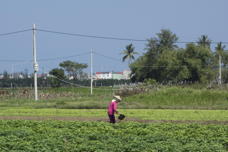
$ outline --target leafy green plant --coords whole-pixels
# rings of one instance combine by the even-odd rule
[[[204,152],[227,151],[228,127],[227,125],[209,125],[187,124],[171,124],[167,123],[157,124],[132,123],[122,123],[113,125],[108,123],[100,122],[92,122],[48,121],[28,121],[20,120],[12,121],[0,120],[0,151],[76,151],[110,151],[114,152],[131,151],[139,152],[158,151],[200,151]]]

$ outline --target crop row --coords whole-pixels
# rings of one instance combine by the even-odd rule
[[[148,120],[190,120],[207,121],[211,120],[212,121],[228,121],[228,110],[175,110],[165,109],[161,110],[157,109],[119,109],[119,112],[124,114],[129,118],[134,118]],[[56,109],[52,108],[46,109],[39,109],[17,108],[0,108],[0,116],[39,116],[44,117],[48,116],[63,117],[77,117],[94,118],[92,117],[101,118],[107,118],[107,113],[106,109]]]
[[[204,151],[208,152],[213,151],[228,151],[228,125],[210,125],[188,124],[171,124],[167,123],[155,124],[148,124],[131,122],[115,124],[115,125],[103,122],[89,122],[41,121],[15,120],[16,121],[2,120],[0,122],[0,151],[35,151],[39,152],[46,151],[84,151],[88,152],[99,151],[108,151],[125,152],[129,151],[133,152],[140,151],[170,151]]]

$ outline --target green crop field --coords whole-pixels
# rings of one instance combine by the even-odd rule
[[[211,89],[199,88],[177,87],[166,87],[147,93],[138,94],[125,98],[126,104],[125,106],[129,108],[132,106],[133,107],[137,107],[135,106],[136,104],[138,108],[149,108],[168,109],[166,108],[175,109],[228,109],[228,94],[226,89]]]
[[[111,152],[150,152],[165,151],[169,152],[196,151],[208,152],[223,151],[228,151],[228,125],[210,125],[188,124],[171,124],[167,123],[157,124],[149,124],[130,122],[117,124],[113,125],[108,123],[100,122],[82,122],[60,121],[32,121],[20,120],[14,121],[0,120],[0,151],[4,152],[13,151],[24,151],[28,152],[39,151],[50,151],[54,152],[63,151],[93,152],[97,151],[104,152],[110,151]]]
[[[228,121],[228,110],[177,110],[161,109],[163,110],[155,109],[119,109],[119,112],[122,113],[126,115],[128,119],[131,119],[136,118],[142,120],[187,120],[208,121],[213,121],[211,120],[220,121]],[[18,108],[0,108],[0,116],[34,116],[45,117],[49,116],[62,117],[73,117],[78,118],[76,117],[85,118],[107,118],[107,114],[106,109],[49,109],[32,109],[26,108],[28,109]]]
[[[123,96],[123,101],[120,107],[126,109],[215,109],[228,110],[228,88],[217,88],[213,89],[199,88],[176,86],[168,87],[170,86],[159,86],[146,91],[148,92],[134,93],[127,96]],[[103,109],[107,107],[107,103],[112,99],[112,95],[116,93],[115,88],[105,87],[95,88],[92,96],[89,88],[78,88],[53,88],[43,89],[39,90],[39,101],[35,102],[34,100],[33,90],[29,90],[28,92],[24,93],[23,89],[7,90],[8,94],[4,95],[0,95],[0,107],[17,107],[40,108],[47,108],[70,109]]]
[[[136,93],[123,97],[123,101],[119,105],[119,112],[126,115],[126,119],[121,121],[114,125],[107,123],[108,119],[106,110],[107,106],[115,92],[109,88],[98,89],[94,91],[93,95],[89,95],[89,89],[85,88],[60,88],[39,90],[39,101],[34,101],[31,94],[23,94],[22,90],[14,90],[8,95],[4,95],[0,96],[0,151],[6,152],[11,151],[27,151],[25,152],[42,151],[72,151],[91,152],[100,151],[129,152],[169,151],[203,151],[207,152],[222,151],[228,151],[228,97],[226,89],[208,89],[185,87],[166,87],[153,88],[147,92]]]

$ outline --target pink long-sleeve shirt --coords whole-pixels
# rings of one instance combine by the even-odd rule
[[[117,108],[118,102],[117,102],[114,100],[112,100],[109,105],[108,108],[108,114],[110,115],[114,115],[115,111],[116,113]]]

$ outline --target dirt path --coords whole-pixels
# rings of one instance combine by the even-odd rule
[[[108,122],[108,118],[104,118],[90,117],[66,117],[48,116],[0,116],[0,120],[53,120],[70,121],[93,121]],[[121,121],[124,122],[128,122],[130,121],[144,123],[185,123],[189,124],[193,123],[202,124],[215,124],[228,125],[228,121],[224,121],[208,120],[204,121],[192,120],[144,120],[136,118],[127,118],[124,120]]]

